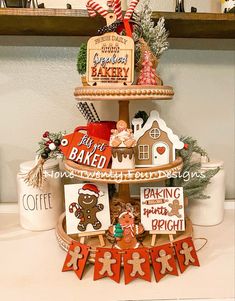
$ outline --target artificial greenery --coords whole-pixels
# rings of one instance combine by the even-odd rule
[[[210,179],[217,174],[220,168],[210,170],[201,172],[201,163],[192,159],[195,157],[195,154],[208,157],[207,152],[198,145],[196,140],[191,137],[182,137],[180,141],[184,142],[185,146],[182,150],[177,151],[177,155],[183,159],[183,166],[182,170],[177,177],[172,178],[167,181],[166,185],[169,187],[183,187],[185,196],[188,197],[189,201],[197,199],[205,199],[210,197],[204,194],[204,190],[210,182]]]
[[[77,69],[78,73],[82,75],[86,73],[87,56],[87,44],[83,43],[82,43],[79,50],[77,57]]]
[[[123,232],[124,232],[121,225],[118,223],[115,225],[114,237],[117,238],[122,238],[123,236]]]
[[[158,60],[163,53],[163,52],[169,48],[169,44],[168,40],[169,33],[165,27],[165,19],[162,17],[159,19],[156,25],[152,19],[152,11],[150,7],[150,0],[145,0],[142,6],[140,11],[134,15],[135,21],[139,23],[141,27],[141,31],[136,25],[134,34],[136,39],[143,38],[150,48],[153,54],[154,54]],[[140,43],[136,42],[136,62],[138,62],[140,55]]]

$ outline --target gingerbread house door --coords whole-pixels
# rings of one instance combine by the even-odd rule
[[[169,145],[163,142],[158,142],[154,144],[152,148],[152,164],[156,166],[164,165],[169,163],[169,158],[170,152]]]

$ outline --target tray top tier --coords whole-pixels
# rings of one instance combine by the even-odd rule
[[[74,93],[76,100],[90,100],[94,101],[103,100],[110,100],[108,101],[115,100],[123,101],[130,100],[169,100],[173,98],[174,92],[172,87],[168,86],[148,86],[132,85],[130,86],[116,86],[115,88],[110,86],[98,86],[100,87],[92,86],[85,86],[76,88]]]

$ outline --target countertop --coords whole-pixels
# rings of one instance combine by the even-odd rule
[[[225,217],[222,224],[211,227],[204,227],[194,226],[194,238],[208,238],[208,244],[198,252],[201,267],[189,267],[184,274],[177,277],[173,276],[167,276],[157,284],[152,274],[152,283],[137,279],[125,287],[122,274],[120,285],[107,278],[96,281],[92,281],[93,273],[93,265],[87,266],[81,282],[73,272],[61,273],[61,270],[66,254],[57,244],[54,230],[39,232],[26,231],[20,227],[17,214],[0,214],[0,284],[1,300],[12,301],[39,301],[82,300],[109,301],[126,300],[193,299],[234,299],[234,210],[225,210]],[[198,240],[194,243],[199,247],[203,242]]]

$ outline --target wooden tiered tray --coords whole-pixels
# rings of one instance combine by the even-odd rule
[[[183,166],[182,158],[178,157],[175,161],[170,164],[162,165],[162,166],[146,168],[138,168],[130,170],[125,169],[121,170],[109,169],[98,169],[90,167],[84,165],[80,165],[70,160],[65,160],[64,165],[65,169],[76,177],[82,180],[87,181],[99,182],[101,183],[118,184],[116,183],[128,184],[157,182],[165,180],[170,177],[170,175],[180,172]]]
[[[61,248],[67,252],[72,241],[79,241],[78,235],[68,235],[66,232],[66,220],[65,213],[63,213],[60,217],[57,224],[56,229],[56,236],[58,243]],[[90,246],[91,247],[91,251],[89,257],[89,262],[94,263],[95,259],[96,248],[101,246],[100,245],[98,237],[93,236],[95,237],[87,237],[86,244]],[[174,237],[174,241],[176,241],[182,239],[186,237],[192,236],[193,232],[193,228],[190,219],[186,218],[186,230],[183,232],[177,232],[177,233]],[[157,235],[156,246],[161,245],[167,242],[169,242],[169,236],[167,235]],[[147,234],[142,242],[142,246],[151,248],[151,235]],[[108,248],[112,247],[112,245],[106,238],[105,240],[106,246],[104,246]]]
[[[121,101],[128,100],[168,100],[173,98],[174,92],[172,87],[168,86],[148,86],[133,85],[129,86],[122,86],[114,88],[113,87],[103,86],[95,87],[97,86],[90,86],[78,87],[75,89],[74,96],[79,100],[93,100],[91,101],[100,100],[117,100]]]

